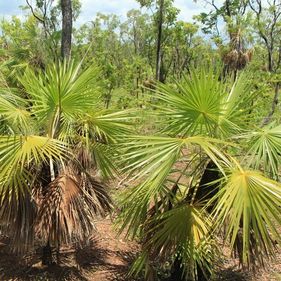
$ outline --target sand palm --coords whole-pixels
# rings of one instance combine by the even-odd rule
[[[147,279],[156,280],[153,273],[151,260],[156,260],[162,264],[168,261],[172,266],[173,276],[170,280],[201,279],[208,278],[219,253],[218,238],[224,235],[230,243],[231,249],[239,255],[242,265],[251,267],[262,264],[265,258],[274,254],[276,242],[281,240],[276,227],[280,225],[281,185],[275,181],[278,177],[280,160],[281,128],[273,123],[265,128],[258,128],[262,117],[254,119],[252,113],[252,103],[255,98],[250,87],[251,81],[245,72],[232,86],[230,81],[221,81],[215,70],[193,71],[181,81],[172,86],[158,84],[154,97],[158,102],[152,114],[157,114],[159,131],[155,136],[132,136],[124,139],[124,169],[138,184],[127,192],[122,200],[123,210],[121,217],[121,230],[126,230],[128,235],[134,237],[139,236],[143,245],[143,253],[133,266],[132,273],[136,274],[145,269]]]
[[[46,245],[43,255],[43,263],[49,263],[47,256],[51,246],[76,240],[80,241],[92,233],[95,215],[102,214],[111,208],[111,201],[105,186],[98,179],[109,177],[115,172],[114,162],[110,159],[113,152],[112,144],[116,143],[118,135],[123,134],[128,130],[127,119],[127,114],[123,112],[116,113],[103,110],[100,103],[99,72],[94,66],[82,71],[81,66],[70,62],[50,65],[45,71],[36,72],[30,68],[26,70],[24,76],[19,79],[23,88],[17,92],[4,86],[0,97],[1,130],[0,143],[0,161],[1,169],[0,173],[1,189],[0,196],[1,200],[0,219],[2,230],[11,235],[16,249],[25,250],[32,245],[36,237]]]

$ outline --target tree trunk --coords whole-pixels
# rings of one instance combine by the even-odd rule
[[[262,127],[265,126],[270,123],[271,120],[275,112],[277,106],[279,102],[279,98],[280,84],[278,83],[276,83],[275,87],[275,91],[271,107],[271,111],[269,113],[264,119],[262,123]]]
[[[181,266],[181,259],[177,256],[172,266],[171,275],[171,276],[168,281],[184,281],[186,280],[184,275],[183,268]]]
[[[71,0],[61,0],[62,20],[62,28],[61,47],[61,54],[62,58],[66,59],[70,58],[71,52],[72,31],[72,5]]]
[[[194,188],[189,194],[187,198],[186,198],[188,202],[205,200],[208,201],[212,199],[216,195],[218,191],[218,185],[219,185],[217,181],[220,177],[220,173],[215,164],[211,159],[209,161],[200,180],[198,190],[197,188],[197,192]],[[181,267],[182,262],[180,257],[177,257],[174,262],[172,266],[171,275],[169,281],[185,281],[183,267]],[[210,274],[207,268],[202,268],[197,264],[197,281],[205,281],[209,280]],[[208,206],[207,212],[211,213],[214,205],[214,204]],[[195,196],[190,194],[194,194],[192,193],[196,192]]]
[[[162,58],[161,54],[162,50],[161,45],[162,47],[162,33],[163,19],[164,1],[165,0],[159,0],[158,19],[158,26],[157,43],[156,62],[156,80],[161,81],[161,72]]]
[[[186,281],[185,275],[184,272],[184,268],[181,266],[182,262],[180,257],[176,257],[176,258],[172,266],[172,269],[170,279],[169,277],[168,281]],[[210,274],[209,276],[205,276],[203,270],[197,264],[197,280],[200,281],[208,281],[210,277]]]
[[[269,72],[273,72],[273,57],[272,53],[273,53],[272,49],[269,49],[268,52],[268,70]]]

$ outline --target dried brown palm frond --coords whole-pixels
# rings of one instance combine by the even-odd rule
[[[11,251],[18,253],[23,253],[31,249],[34,244],[34,223],[36,218],[37,208],[37,204],[30,191],[37,185],[38,174],[35,165],[31,166],[29,172],[26,168],[16,167],[15,172],[7,176],[6,180],[0,183],[0,228],[2,233],[8,236],[11,240]],[[35,178],[30,178],[32,173]]]
[[[239,54],[237,50],[232,50],[225,54],[225,56],[223,58],[224,63],[230,67],[233,68],[235,68],[239,57]]]
[[[242,52],[241,51],[237,62],[237,69],[242,69],[246,67],[246,66],[249,62],[249,58],[247,52],[244,53]]]
[[[229,46],[230,50],[225,54],[223,56],[223,61],[230,71],[231,70],[240,70],[245,68],[247,64],[251,61],[253,52],[252,49],[248,50],[245,49],[243,45],[242,31],[240,27],[230,33],[230,42]]]
[[[252,60],[254,52],[254,49],[248,49],[246,52],[249,62]]]
[[[228,66],[229,69],[236,70],[240,70],[246,67],[247,64],[251,61],[252,57],[252,52],[251,50],[243,51],[238,51],[235,49],[230,51],[223,56],[223,60],[226,66]]]
[[[22,193],[16,194],[12,191],[11,193],[6,193],[2,191],[0,196],[1,198],[0,218],[1,224],[0,226],[1,232],[10,237],[12,246],[11,250],[18,253],[22,253],[27,251],[32,247],[34,240],[34,232],[33,225],[35,220],[36,212],[36,206],[35,202],[31,198],[30,193],[26,190]]]
[[[90,235],[94,229],[94,221],[97,215],[101,215],[111,208],[111,202],[104,186],[86,173],[77,174],[72,169],[67,169],[48,185],[46,193],[39,207],[38,214],[36,221],[36,234],[45,241],[50,241],[55,244],[68,243],[73,240],[82,241]]]
[[[84,198],[86,201],[90,199],[94,201],[95,204],[91,205],[94,210],[95,214],[104,215],[106,212],[111,210],[112,206],[112,202],[105,185],[98,181],[92,176],[88,173],[87,172],[83,172],[80,177],[81,186],[82,185],[84,190],[87,190],[87,194],[91,195],[89,196],[91,197],[86,197]]]
[[[69,170],[71,165],[71,168],[72,172],[77,173],[79,174],[81,170],[84,170],[89,171],[94,168],[96,168],[94,166],[92,154],[88,147],[87,146],[83,141],[78,141],[80,142],[75,143],[75,147],[73,151],[73,158],[69,160],[68,166]]]

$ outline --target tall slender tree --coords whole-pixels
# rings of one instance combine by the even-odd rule
[[[249,2],[250,7],[254,13],[255,19],[254,27],[260,38],[266,50],[267,54],[267,69],[273,78],[270,80],[273,80],[274,96],[271,104],[271,108],[268,114],[264,119],[262,123],[263,126],[267,125],[270,121],[276,110],[279,100],[280,84],[280,80],[277,75],[280,71],[281,67],[281,7],[281,1],[275,0],[267,1],[266,5],[260,0],[253,0]]]
[[[71,52],[72,31],[72,1],[70,0],[61,0],[62,21],[62,28],[61,47],[61,54],[63,58],[70,58]]]
[[[160,0],[159,3],[158,14],[157,33],[157,42],[156,61],[156,80],[163,82],[162,80],[161,69],[161,64],[162,64],[161,60],[162,56],[161,55],[162,37],[162,33],[163,17],[164,4],[164,0]]]

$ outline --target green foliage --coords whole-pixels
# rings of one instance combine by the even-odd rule
[[[20,98],[11,92],[3,93],[0,98],[2,120],[0,142],[0,163],[1,167],[0,178],[0,198],[1,202],[0,217],[2,227],[6,233],[13,232],[15,246],[23,250],[33,245],[34,238],[38,236],[46,242],[50,240],[56,245],[62,242],[68,243],[74,238],[82,240],[93,231],[93,222],[95,215],[111,209],[111,201],[104,186],[91,173],[100,173],[103,178],[111,176],[117,172],[117,168],[112,159],[112,155],[116,153],[111,145],[116,143],[120,135],[125,135],[130,128],[128,120],[130,119],[128,112],[115,112],[103,110],[99,99],[100,93],[98,69],[93,65],[82,72],[81,64],[63,61],[56,64],[51,64],[44,70],[35,71],[30,68],[26,69],[24,75],[19,79],[25,92],[26,99]]]
[[[248,170],[248,167],[259,169],[263,164],[268,170],[267,176],[272,176],[271,172],[279,174],[280,164],[278,144],[280,140],[279,129],[271,127],[262,129],[260,133],[251,132],[255,126],[249,111],[249,106],[255,97],[251,91],[249,75],[244,73],[234,82],[218,80],[219,72],[204,68],[194,70],[173,86],[157,83],[154,96],[158,100],[155,104],[159,124],[161,129],[158,136],[128,136],[122,143],[125,172],[138,184],[125,193],[121,201],[123,208],[120,218],[121,222],[121,231],[126,230],[128,236],[139,237],[143,243],[143,253],[132,268],[132,274],[140,273],[144,267],[147,278],[154,276],[151,262],[157,257],[158,262],[174,262],[179,259],[183,269],[182,273],[188,278],[196,279],[199,268],[208,276],[212,271],[217,254],[216,242],[223,226],[227,229],[226,236],[230,240],[231,248],[238,252],[241,264],[250,267],[264,264],[264,258],[274,255],[275,240],[280,238],[275,226],[280,224],[280,203],[279,184],[255,171]],[[210,159],[214,166],[215,176],[205,176]]]
[[[144,273],[147,280],[157,280],[157,269],[165,266],[171,269],[177,262],[181,264],[183,278],[197,279],[202,272],[209,278],[221,253],[217,241],[224,234],[233,251],[237,253],[243,266],[253,267],[263,265],[265,258],[274,255],[275,241],[280,241],[280,184],[271,179],[278,180],[280,176],[281,131],[279,125],[281,118],[278,108],[280,85],[280,7],[270,0],[266,7],[262,1],[210,1],[210,13],[202,13],[194,17],[197,23],[178,20],[179,11],[172,0],[165,0],[163,8],[161,54],[161,70],[165,84],[155,83],[156,48],[161,1],[139,0],[142,9],[129,11],[125,19],[113,14],[107,15],[98,12],[91,22],[76,27],[73,34],[72,56],[79,64],[70,61],[58,62],[61,32],[61,10],[59,2],[38,0],[33,3],[33,15],[30,8],[25,6],[26,18],[14,18],[1,20],[0,53],[0,125],[0,223],[5,233],[13,233],[15,246],[24,249],[33,244],[35,236],[52,243],[69,242],[73,237],[82,240],[94,230],[92,222],[97,214],[102,214],[112,207],[105,185],[107,180],[123,173],[129,186],[122,195],[118,206],[122,211],[119,217],[120,231],[141,241],[143,251],[131,269],[133,275]],[[73,4],[74,20],[78,18],[82,2],[74,0]],[[238,65],[242,58],[241,66],[233,69],[228,65]],[[247,65],[247,69],[242,73],[238,70]],[[268,115],[268,124],[263,126]]]
[[[250,266],[262,264],[265,256],[275,256],[275,244],[273,240],[280,241],[280,233],[278,233],[277,226],[281,224],[279,207],[280,203],[280,184],[265,177],[257,172],[244,170],[239,167],[239,170],[235,170],[231,171],[227,178],[223,179],[221,188],[218,194],[218,203],[216,204],[214,217],[219,224],[226,223],[226,237],[230,239],[231,247],[242,247],[240,258],[243,264]]]

